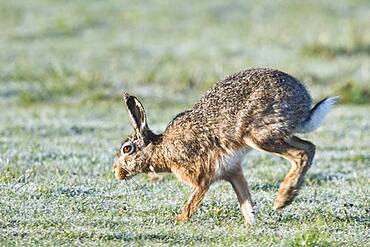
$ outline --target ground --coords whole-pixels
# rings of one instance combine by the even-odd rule
[[[368,28],[370,8],[366,1],[259,1],[235,1],[228,3],[221,1],[142,1],[57,1],[37,0],[27,3],[16,1],[0,1],[0,149],[0,245],[65,245],[76,244],[93,245],[160,245],[309,246],[369,246],[370,116],[370,32]],[[174,219],[190,193],[189,188],[168,174],[161,181],[151,182],[145,174],[126,182],[114,180],[111,166],[114,155],[124,137],[132,131],[121,98],[121,92],[125,90],[137,95],[146,106],[150,126],[157,132],[163,131],[169,121],[179,112],[190,107],[214,82],[227,75],[248,67],[274,67],[290,73],[303,81],[310,90],[315,102],[328,95],[341,95],[341,101],[316,132],[301,136],[316,144],[317,148],[314,164],[308,173],[305,185],[292,205],[280,212],[275,212],[272,205],[280,183],[290,165],[283,159],[256,151],[249,153],[245,158],[243,166],[257,209],[258,223],[253,227],[245,227],[233,190],[229,184],[221,181],[213,186],[196,214],[187,222],[175,223]]]

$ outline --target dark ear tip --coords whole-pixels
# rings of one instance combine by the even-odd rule
[[[123,100],[126,101],[132,96],[126,92],[123,92]]]

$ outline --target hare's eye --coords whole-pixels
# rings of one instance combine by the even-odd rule
[[[125,145],[127,146],[123,146],[121,150],[123,152],[121,153],[128,154],[133,153],[134,149],[134,146],[132,145]]]
[[[123,147],[123,152],[125,153],[129,153],[131,150],[132,149],[131,146],[127,146]]]

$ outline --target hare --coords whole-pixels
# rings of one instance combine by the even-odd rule
[[[168,125],[162,134],[154,134],[148,126],[146,114],[143,106],[137,98],[125,92],[123,98],[128,111],[132,126],[135,132],[124,141],[116,155],[113,167],[115,177],[120,180],[129,178],[139,173],[158,172],[172,172],[178,179],[191,185],[193,189],[189,199],[176,219],[178,221],[186,220],[193,215],[204,198],[211,184],[219,180],[229,181],[236,193],[240,206],[241,212],[247,224],[253,224],[256,220],[252,201],[247,182],[244,177],[241,162],[244,155],[252,148],[280,156],[288,160],[291,164],[291,168],[281,184],[274,205],[274,209],[280,209],[290,204],[296,195],[313,160],[315,152],[315,145],[296,136],[295,133],[306,133],[317,129],[338,97],[330,97],[321,101],[311,108],[312,101],[310,96],[303,84],[293,77],[281,71],[265,68],[245,70],[227,77],[217,83],[202,96],[200,100],[189,110],[179,113]]]

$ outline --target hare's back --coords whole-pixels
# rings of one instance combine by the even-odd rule
[[[288,134],[293,131],[294,127],[308,117],[311,106],[311,98],[303,84],[293,77],[283,72],[277,70],[261,68],[245,70],[230,76],[216,83],[216,85],[205,93],[199,102],[192,109],[194,114],[210,122],[223,122],[222,126],[230,127],[234,125],[243,118],[243,120],[250,128],[271,130],[275,129],[281,132]]]
[[[304,85],[295,78],[283,72],[277,70],[264,68],[257,69],[253,69],[245,70],[227,77],[221,81],[217,82],[215,86],[206,92],[201,99],[192,109],[219,108],[235,108],[242,109],[245,104],[248,103],[262,108],[266,105],[285,103],[308,105],[308,109],[311,104],[311,99]]]

